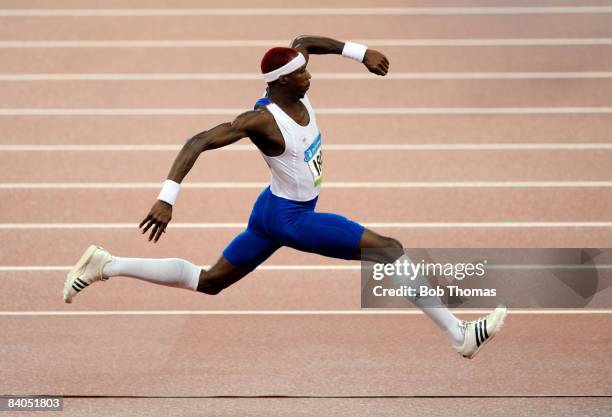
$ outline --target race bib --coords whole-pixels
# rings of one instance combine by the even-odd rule
[[[314,185],[317,186],[322,182],[323,176],[323,162],[321,142],[321,137],[320,132],[319,134],[309,147],[304,151],[305,158],[304,160],[308,165],[313,176]]]

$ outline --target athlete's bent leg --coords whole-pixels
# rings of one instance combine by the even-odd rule
[[[403,245],[395,239],[380,235],[366,228],[360,242],[360,247],[354,258],[379,263],[392,263],[399,260],[402,263],[413,263],[404,252]],[[420,308],[445,334],[448,338],[453,346],[460,346],[464,340],[464,335],[461,326],[461,321],[454,316],[444,305],[439,298],[432,299],[432,297],[422,298],[408,297],[410,301]],[[430,286],[429,281],[420,273],[412,282],[415,287],[426,286]],[[404,277],[393,277],[400,283]]]
[[[104,269],[105,274],[129,276],[160,284],[194,290],[211,295],[216,295],[245,276],[277,250],[279,245],[275,242],[251,230],[247,229],[235,237],[225,250],[219,260],[208,270],[204,270],[182,259],[159,260],[153,259],[135,259],[127,260],[120,258],[114,258]]]
[[[302,222],[293,231],[293,241],[287,244],[297,249],[338,258],[363,260],[381,263],[391,263],[397,260],[403,263],[413,263],[404,253],[403,245],[395,239],[380,235],[342,216],[329,213],[309,212],[301,216]],[[423,298],[412,298],[408,299],[415,304],[442,329],[454,346],[460,345],[464,339],[460,321],[442,304],[441,300],[435,300],[431,297]],[[415,285],[429,286],[429,281],[423,276],[419,276],[413,281]],[[399,280],[405,277],[394,277]]]
[[[251,230],[248,229],[235,237],[225,250],[219,260],[208,270],[204,270],[182,259],[138,259],[114,258],[104,268],[103,273],[107,276],[119,275],[132,277],[159,284],[193,290],[211,295],[216,295],[245,276],[277,250],[279,245],[275,242]]]
[[[245,276],[281,246],[279,244],[257,233],[247,229],[236,237],[224,251],[223,255],[215,265],[207,271],[183,259],[174,258],[170,259],[155,259],[114,257],[103,248],[95,245],[88,247],[72,270],[67,275],[63,290],[63,298],[66,303],[71,303],[73,298],[82,290],[97,281],[102,281],[115,276],[130,277],[153,283],[177,288],[181,288],[213,295],[236,282]]]
[[[249,273],[270,256],[281,246],[277,243],[251,228],[248,229],[236,236],[226,248],[217,263],[207,271],[201,271],[200,280],[197,291],[212,295],[218,294],[219,292],[238,281]]]
[[[216,295],[224,289],[235,283],[252,271],[252,268],[237,267],[231,264],[225,257],[221,256],[217,263],[208,270],[202,270],[200,276],[199,283],[196,291],[211,295]]]
[[[103,268],[104,277],[122,276],[135,278],[157,284],[196,291],[211,295],[215,295],[247,275],[252,270],[250,269],[236,267],[228,262],[224,257],[220,258],[215,265],[208,270],[203,269],[186,260],[177,258],[169,259],[151,259],[114,257]]]

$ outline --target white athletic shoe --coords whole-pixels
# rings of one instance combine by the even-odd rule
[[[77,295],[77,293],[94,282],[108,279],[102,273],[104,265],[112,259],[110,253],[103,248],[95,245],[90,245],[85,251],[77,263],[67,275],[63,290],[63,298],[65,303],[71,303],[73,298]]]
[[[464,341],[462,346],[454,346],[455,350],[465,358],[472,359],[488,342],[492,340],[502,327],[507,314],[507,310],[505,306],[498,306],[492,313],[475,321],[462,321],[461,326],[464,333]]]

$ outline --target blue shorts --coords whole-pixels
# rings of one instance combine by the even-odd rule
[[[353,259],[359,248],[360,241],[364,231],[363,226],[342,216],[335,214],[314,212],[317,198],[304,202],[293,201],[273,195],[268,187],[261,193],[256,201],[248,222],[247,229],[236,237],[223,252],[223,256],[234,266],[253,269],[264,261],[283,245],[302,251],[314,253],[329,257],[345,259]]]

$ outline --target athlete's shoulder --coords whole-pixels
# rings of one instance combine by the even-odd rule
[[[238,115],[232,123],[232,126],[237,129],[243,130],[246,132],[259,132],[263,130],[273,121],[273,117],[270,112],[265,109],[265,107],[258,107],[253,110],[248,111]]]

